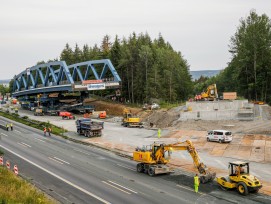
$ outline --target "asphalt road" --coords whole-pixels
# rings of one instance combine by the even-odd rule
[[[14,131],[8,131],[0,129],[0,147],[5,153],[4,160],[9,159],[12,165],[17,164],[21,176],[27,179],[51,196],[62,203],[132,203],[202,203],[271,203],[271,198],[260,194],[252,194],[246,197],[240,196],[234,191],[223,191],[214,183],[206,185],[201,185],[199,194],[194,193],[191,187],[193,186],[193,178],[182,175],[165,175],[154,177],[137,173],[135,168],[136,163],[125,158],[120,157],[110,152],[91,146],[86,146],[79,144],[54,136],[48,137],[44,137],[41,131],[20,124],[14,123]],[[7,119],[0,117],[0,123],[5,123]]]

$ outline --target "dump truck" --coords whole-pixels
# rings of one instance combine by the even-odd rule
[[[91,119],[87,118],[83,118],[81,119],[77,119],[76,121],[77,133],[80,135],[84,135],[86,137],[97,137],[102,135],[102,130],[104,127],[104,122],[100,122],[92,121]]]
[[[181,151],[183,150],[188,152],[192,158],[195,166],[199,172],[199,176],[201,183],[206,183],[211,181],[215,179],[216,174],[215,172],[211,172],[204,163],[200,161],[200,158],[198,154],[196,149],[193,144],[189,139],[184,142],[180,142],[172,144],[160,144],[154,143],[148,146],[143,146],[143,148],[137,147],[133,153],[133,160],[139,162],[137,165],[137,172],[141,173],[144,172],[151,176],[154,176],[158,174],[168,174],[175,171],[166,164],[170,161],[170,158],[172,151]]]
[[[139,128],[143,127],[143,125],[140,121],[140,118],[136,117],[132,115],[131,110],[125,108],[123,111],[123,116],[122,125],[125,127],[141,127]]]

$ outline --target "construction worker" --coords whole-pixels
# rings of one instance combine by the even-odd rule
[[[194,188],[196,193],[198,193],[198,189],[200,181],[199,183],[199,179],[197,173],[194,178]]]
[[[47,129],[45,128],[47,127],[44,127],[43,132],[44,132],[44,136],[46,136]]]
[[[159,140],[161,136],[161,129],[159,128],[157,133],[158,137]]]
[[[10,123],[10,128],[12,132],[13,130],[13,125],[14,124]]]
[[[52,130],[50,126],[48,129],[48,133],[50,137],[51,136],[51,132]]]
[[[7,122],[6,126],[6,130],[9,131],[9,124]]]

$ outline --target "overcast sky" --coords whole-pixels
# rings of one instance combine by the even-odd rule
[[[239,23],[240,18],[248,16],[251,9],[255,9],[258,14],[267,14],[271,19],[271,0],[75,0],[9,0],[1,1],[0,14],[0,79],[8,79],[19,73],[25,68],[33,66],[39,61],[57,58],[67,42],[74,48],[76,42],[81,48],[85,44],[92,46],[96,43],[100,45],[103,37],[107,34],[114,40],[115,35],[121,37],[128,37],[132,32],[141,33],[147,32],[152,38],[157,38],[159,31],[166,41],[170,43],[174,49],[181,52],[190,65],[190,70],[223,69],[231,59],[228,50],[230,37],[234,34]]]

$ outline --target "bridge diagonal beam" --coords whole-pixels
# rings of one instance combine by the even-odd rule
[[[63,72],[63,66],[61,66],[57,75],[57,84],[59,85],[60,82],[62,78]]]
[[[100,76],[100,78],[104,78],[106,73],[108,69],[108,68],[107,64],[104,64],[102,72]]]
[[[22,75],[21,78],[23,84],[25,89],[27,88],[26,80],[25,79],[24,75]]]
[[[48,67],[51,75],[54,82],[57,83],[57,79],[55,73],[54,74],[54,69],[50,66]]]
[[[88,65],[85,73],[84,80],[87,80],[89,76],[90,72],[90,68],[91,69],[89,65]]]
[[[79,78],[80,78],[80,81],[83,81],[84,80],[80,69],[81,68],[77,67],[75,68]]]
[[[35,88],[35,82],[32,72],[30,72],[30,77],[33,88]]]
[[[101,79],[97,72],[96,71],[95,67],[91,64],[89,65],[96,79]]]
[[[46,84],[45,83],[45,79],[42,72],[41,68],[40,68],[36,71],[38,71],[41,81],[42,85]],[[39,82],[37,81],[36,81],[37,83]],[[37,80],[38,80],[38,79],[37,78]]]

